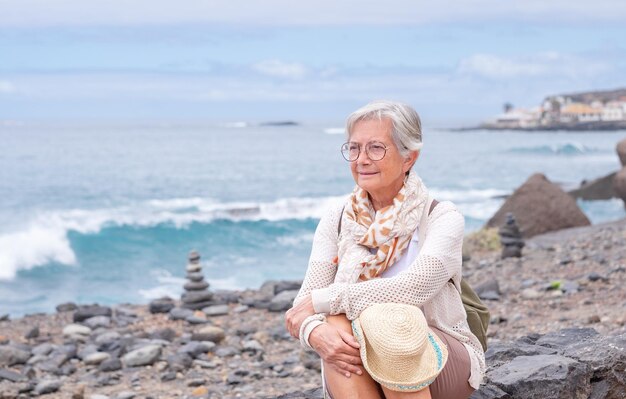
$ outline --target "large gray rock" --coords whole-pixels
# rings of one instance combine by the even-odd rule
[[[626,138],[619,141],[616,146],[616,151],[618,155],[622,167],[626,167]]]
[[[579,188],[569,191],[568,194],[577,199],[592,200],[607,200],[616,197],[617,195],[614,189],[614,178],[617,172],[613,172],[605,176],[589,181],[583,181]]]
[[[624,206],[626,207],[626,167],[621,168],[615,175],[613,179],[613,188],[616,195],[619,198],[624,202]]]
[[[2,345],[0,348],[0,367],[17,365],[26,363],[31,356],[30,352],[8,345]]]
[[[550,399],[557,398],[622,399],[626,398],[626,334],[603,336],[588,328],[570,328],[543,335],[534,334],[511,342],[491,342],[485,356],[488,367],[485,381],[479,390],[472,395],[473,399],[518,398],[533,398]]]
[[[573,359],[557,355],[537,355],[533,356],[519,356],[508,363],[492,371],[489,376],[490,382],[516,398],[523,399],[550,398],[568,399],[573,398],[588,398],[591,391],[590,381],[592,373],[588,366]]]
[[[35,395],[42,395],[52,393],[58,391],[62,385],[62,381],[55,379],[44,379],[37,384],[34,390]]]
[[[523,237],[527,238],[550,231],[560,230],[565,228],[590,225],[591,223],[587,217],[578,206],[575,199],[566,193],[557,185],[552,183],[542,174],[537,173],[529,177],[527,181],[514,191],[492,218],[487,222],[486,227],[501,227],[505,222],[506,215],[509,211],[514,215]]]
[[[146,366],[154,363],[159,357],[161,353],[161,345],[148,345],[128,353],[121,358],[125,366],[130,367]]]

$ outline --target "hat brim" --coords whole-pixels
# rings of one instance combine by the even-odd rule
[[[358,318],[352,321],[353,335],[360,345],[360,353],[363,365],[373,379],[390,390],[406,392],[413,392],[421,390],[431,384],[443,369],[446,363],[448,355],[448,350],[441,340],[432,330],[428,329],[428,343],[424,352],[419,358],[414,359],[416,364],[405,365],[395,364],[393,359],[384,358],[375,352],[369,344]],[[408,367],[409,372],[400,377],[398,371],[401,366]],[[407,360],[395,360],[399,362]]]

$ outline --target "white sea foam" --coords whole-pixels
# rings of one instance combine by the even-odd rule
[[[163,200],[151,200],[131,205],[100,209],[76,209],[44,212],[35,216],[24,229],[0,235],[0,279],[9,280],[15,277],[18,270],[31,268],[53,262],[69,265],[76,264],[76,257],[72,249],[67,234],[72,231],[84,234],[98,234],[104,227],[127,226],[148,228],[168,223],[179,229],[186,228],[192,223],[209,223],[218,219],[238,221],[248,220],[253,221],[266,220],[273,221],[295,219],[320,218],[327,207],[345,197],[321,197],[319,198],[288,198],[266,203],[245,202],[220,203],[211,199],[199,198],[178,198]]]
[[[239,121],[237,122],[227,122],[219,124],[218,126],[225,128],[245,128],[249,126],[248,122],[243,121]]]
[[[141,296],[149,300],[160,298],[166,296],[173,298],[179,297],[182,292],[182,287],[187,281],[183,278],[172,276],[170,272],[160,269],[151,271],[150,275],[157,279],[159,285],[148,289],[141,289],[138,291]]]
[[[323,130],[326,134],[337,135],[341,134],[345,134],[345,128],[343,127],[328,127],[330,128],[326,128]]]

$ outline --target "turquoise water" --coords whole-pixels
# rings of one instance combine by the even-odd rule
[[[202,254],[205,274],[213,289],[257,288],[266,279],[298,279],[304,274],[315,227],[325,208],[348,193],[353,185],[349,169],[338,150],[345,140],[339,123],[314,123],[284,127],[259,126],[243,123],[224,125],[206,123],[193,125],[173,124],[119,125],[17,124],[0,126],[0,312],[14,315],[51,310],[62,301],[112,303],[145,301],[163,295],[179,296],[182,288],[186,253],[195,248]],[[454,201],[465,215],[467,232],[478,229],[503,203],[498,196],[509,193],[535,172],[545,173],[552,181],[574,187],[582,180],[602,176],[620,168],[614,147],[626,132],[542,133],[467,131],[424,129],[424,151],[415,167],[437,199]],[[621,200],[578,202],[594,223],[626,217]]]

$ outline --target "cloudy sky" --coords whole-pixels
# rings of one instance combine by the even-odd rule
[[[175,2],[160,0],[0,0],[0,119],[70,119],[209,120],[226,121],[292,119],[311,121],[340,121],[354,108],[374,98],[389,98],[408,102],[417,108],[427,124],[443,126],[474,122],[499,112],[504,101],[521,106],[537,105],[548,94],[626,87],[626,4],[623,0],[569,1],[543,1],[468,0],[431,2],[416,0],[299,2],[276,0],[183,0]]]

